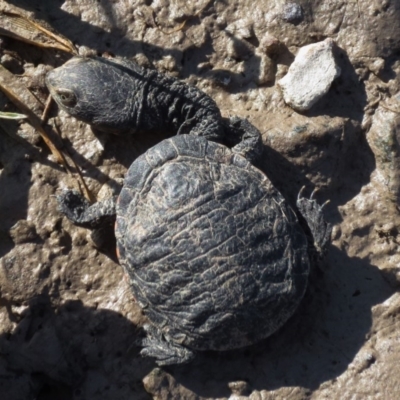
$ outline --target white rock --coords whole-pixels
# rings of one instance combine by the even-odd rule
[[[329,89],[333,80],[339,76],[341,71],[335,62],[332,51],[334,42],[328,38],[325,41],[305,46],[300,49],[294,61],[291,65],[286,75],[278,83],[282,89],[285,102],[291,107],[299,111],[304,111],[310,109]]]

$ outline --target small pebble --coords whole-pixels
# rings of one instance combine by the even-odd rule
[[[296,25],[303,21],[304,17],[304,13],[302,8],[299,4],[295,3],[288,3],[283,7],[282,19],[285,21]]]

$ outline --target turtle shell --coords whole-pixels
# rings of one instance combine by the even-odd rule
[[[168,339],[195,350],[223,350],[245,346],[268,336],[277,330],[295,311],[305,291],[309,270],[306,238],[293,211],[267,177],[245,159],[224,146],[196,136],[180,135],[163,141],[135,160],[127,173],[117,206],[116,236],[120,262],[129,275],[134,296],[152,323],[159,328]]]

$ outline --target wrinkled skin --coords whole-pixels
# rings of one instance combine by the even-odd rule
[[[226,141],[234,146],[233,151],[253,160],[257,159],[262,151],[262,143],[259,131],[246,121],[233,117],[229,123],[225,123],[215,102],[203,92],[176,79],[159,73],[153,70],[147,70],[132,62],[121,60],[114,62],[100,58],[95,59],[75,57],[62,66],[50,72],[46,78],[46,83],[52,96],[60,107],[74,117],[91,125],[100,130],[111,132],[140,131],[160,131],[178,134],[189,134],[203,137],[213,141]]]
[[[232,349],[252,344],[272,334],[294,313],[305,292],[310,266],[307,241],[294,212],[266,176],[251,164],[262,153],[261,134],[248,121],[234,117],[225,125],[214,102],[203,93],[172,78],[125,63],[121,65],[102,60],[74,59],[50,73],[47,78],[49,89],[61,108],[78,118],[104,130],[149,130],[167,127],[179,135],[158,144],[134,161],[127,173],[122,191],[117,201],[113,198],[91,205],[75,192],[66,191],[58,197],[60,211],[76,224],[94,229],[116,217],[116,236],[120,262],[129,276],[133,293],[151,323],[145,326],[147,336],[143,341],[142,355],[154,357],[159,365],[182,363],[192,360],[196,351]],[[323,254],[330,241],[331,227],[323,218],[322,208],[314,200],[298,196],[297,207],[309,225],[317,251]],[[210,141],[223,141],[226,137],[235,144],[232,149]]]

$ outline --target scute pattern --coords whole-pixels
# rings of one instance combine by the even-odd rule
[[[245,346],[268,336],[281,326],[293,313],[301,299],[307,284],[309,268],[306,239],[293,212],[265,175],[240,156],[223,146],[200,137],[181,135],[162,142],[137,159],[129,169],[117,208],[116,233],[121,263],[130,275],[133,293],[149,319],[173,341],[197,350],[221,350]]]
[[[120,196],[91,204],[77,192],[68,190],[57,196],[60,211],[76,224],[100,232],[116,219],[116,232],[119,260],[130,276],[133,293],[151,322],[143,327],[147,335],[141,340],[141,355],[155,358],[158,366],[189,362],[195,357],[195,350],[223,350],[251,344],[273,333],[293,314],[305,291],[309,267],[306,239],[292,210],[265,176],[251,164],[259,160],[263,153],[262,133],[247,120],[239,117],[222,118],[216,103],[202,91],[156,71],[144,69],[129,61],[75,57],[46,75],[46,83],[51,94],[61,109],[100,130],[123,134],[154,131],[178,135],[150,149],[133,163],[129,170]],[[330,242],[331,225],[324,220],[323,209],[315,200],[302,197],[300,193],[295,205],[307,223],[314,242],[309,246],[323,257]],[[228,148],[211,142],[225,143]]]

